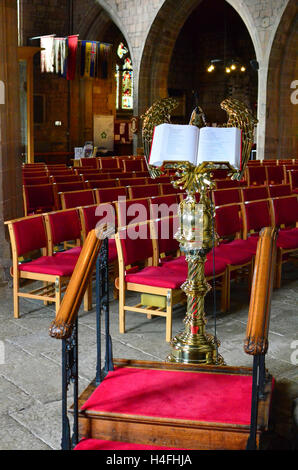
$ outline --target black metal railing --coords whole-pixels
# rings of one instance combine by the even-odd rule
[[[77,444],[79,440],[78,423],[78,416],[79,412],[78,405],[79,384],[78,377],[78,320],[77,318],[70,337],[62,340],[62,433],[61,450],[72,450]],[[108,254],[108,238],[105,238],[96,261],[96,324],[97,346],[96,385],[99,385],[109,371],[113,369],[112,346],[112,342],[109,330],[109,277]],[[105,319],[105,336],[106,340],[105,363],[102,369],[101,346],[101,321],[103,312]],[[68,395],[71,384],[73,385],[73,404],[72,408],[73,424],[71,428],[68,411]]]

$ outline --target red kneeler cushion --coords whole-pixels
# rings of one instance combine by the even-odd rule
[[[105,379],[84,404],[81,410],[89,410],[106,413],[118,413],[128,415],[155,417],[179,420],[192,420],[206,422],[213,422],[246,425],[250,425],[251,408],[252,377],[247,375],[236,375],[220,373],[197,372],[116,367],[114,371],[110,371]]]

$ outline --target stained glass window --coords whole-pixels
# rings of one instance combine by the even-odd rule
[[[124,57],[128,52],[128,50],[123,43],[120,43],[118,47],[117,52],[118,57],[123,60],[117,62],[116,67],[115,75],[116,83],[116,110],[133,110],[133,69],[131,60],[128,56]]]

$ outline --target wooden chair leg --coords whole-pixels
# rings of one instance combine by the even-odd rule
[[[57,277],[55,283],[55,298],[56,316],[58,312],[61,304],[61,281],[60,277]]]
[[[19,277],[17,271],[13,276],[13,298],[14,314],[14,318],[18,319],[19,317],[19,298],[18,294],[19,288]]]
[[[44,288],[45,287],[49,286],[48,285],[48,282],[47,281],[43,281]],[[48,301],[44,300],[44,305],[48,305],[50,303]]]
[[[119,332],[121,333],[125,333],[125,312],[124,308],[125,302],[125,290],[124,286],[120,283],[119,290]]]
[[[167,298],[166,317],[166,342],[170,342],[172,338],[172,312],[173,304],[172,306],[173,301],[172,296],[172,292],[170,289],[167,294]]]

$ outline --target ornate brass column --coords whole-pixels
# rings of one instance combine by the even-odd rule
[[[212,220],[213,215],[210,200],[207,194],[207,188],[211,186],[210,176],[211,166],[205,163],[196,167],[186,162],[179,165],[174,165],[181,177],[173,184],[186,190],[187,196],[180,204],[179,209],[180,225],[176,237],[180,244],[181,251],[185,254],[186,261],[188,265],[188,277],[181,287],[187,297],[187,310],[184,322],[185,326],[184,331],[174,337],[171,342],[172,352],[166,359],[171,362],[188,363],[224,364],[223,358],[218,353],[219,341],[205,331],[206,319],[204,308],[205,296],[211,288],[205,277],[205,265],[206,257],[213,245]],[[200,203],[196,202],[195,195],[198,191],[200,195]]]
[[[155,126],[165,122],[170,122],[170,113],[177,105],[173,99],[165,98],[153,104],[142,117],[144,121],[142,132],[145,153],[150,174],[154,178],[160,175],[167,168],[176,168],[178,179],[173,181],[173,185],[187,193],[186,199],[181,202],[179,208],[180,225],[176,237],[180,243],[181,251],[185,253],[186,260],[188,264],[188,277],[181,287],[187,296],[187,310],[184,322],[184,330],[171,340],[172,353],[167,357],[167,361],[182,363],[209,364],[224,364],[224,360],[218,353],[219,341],[210,334],[205,332],[206,319],[204,308],[205,297],[210,288],[206,280],[204,272],[206,257],[212,248],[213,242],[213,217],[210,199],[207,194],[208,189],[212,189],[212,172],[217,168],[223,168],[228,169],[233,179],[242,179],[250,154],[253,142],[254,127],[257,121],[247,107],[236,99],[228,98],[221,102],[221,106],[227,113],[229,117],[226,127],[236,127],[242,130],[242,149],[241,170],[238,171],[227,162],[210,162],[207,155],[205,161],[197,167],[188,162],[164,162],[163,168],[157,168],[149,164],[149,155]],[[197,105],[191,117],[190,124],[199,127],[205,127],[206,121],[202,109]],[[196,193],[200,194],[200,202],[197,204],[195,197]]]

